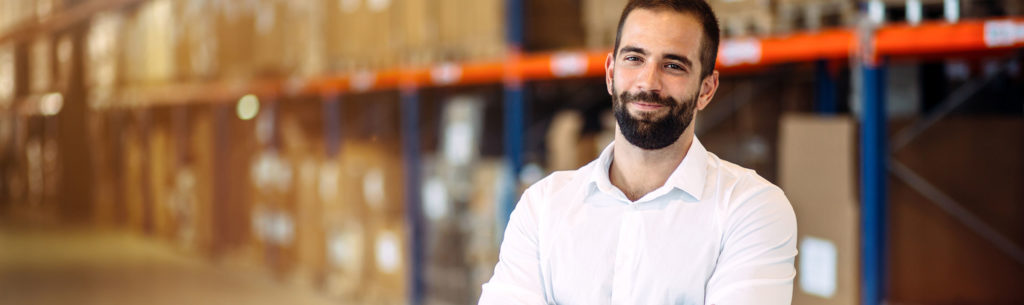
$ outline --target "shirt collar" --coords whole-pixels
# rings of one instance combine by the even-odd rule
[[[698,200],[702,197],[706,181],[707,167],[707,150],[695,136],[691,145],[682,161],[667,179],[665,185],[682,190]],[[619,191],[610,183],[609,172],[612,159],[613,142],[606,147],[595,161],[591,163],[589,171],[585,170],[581,174],[587,174],[590,184],[595,187],[590,188],[590,192],[598,190],[611,194]]]

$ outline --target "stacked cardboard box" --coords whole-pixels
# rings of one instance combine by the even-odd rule
[[[148,141],[146,141],[146,130],[147,116],[144,110],[137,110],[129,113],[125,127],[122,131],[121,136],[124,142],[124,156],[121,175],[123,178],[121,188],[125,200],[126,220],[127,227],[137,232],[148,232],[150,223],[150,207],[147,191],[148,187],[146,170],[148,155]]]
[[[356,0],[348,1],[325,1],[325,9],[327,13],[327,53],[329,66],[335,70],[346,71],[364,69],[378,69],[391,66],[394,55],[394,45],[391,39],[393,34],[392,27],[395,14],[391,1],[373,0],[362,1]]]
[[[720,26],[724,37],[738,37],[756,35],[767,35],[772,33],[773,20],[772,7],[772,3],[767,0],[708,0],[709,3],[719,19]]]
[[[88,146],[91,151],[91,161],[94,166],[93,175],[93,209],[94,223],[103,226],[114,226],[120,223],[117,213],[122,212],[118,205],[118,200],[121,196],[117,195],[119,188],[119,156],[122,152],[119,147],[117,127],[117,114],[112,111],[105,113],[93,112],[89,114],[87,126],[91,143],[96,144]]]
[[[325,184],[321,192],[325,197],[322,216],[325,235],[328,269],[326,280],[326,289],[331,295],[346,296],[353,302],[381,304],[400,304],[406,302],[407,258],[407,237],[404,220],[403,176],[399,149],[396,142],[379,139],[375,141],[353,140],[344,142],[337,158],[337,192],[330,191],[331,184]],[[323,168],[323,176],[334,177],[335,167],[330,166]],[[334,182],[329,177],[324,183]],[[335,196],[340,200],[329,200]]]
[[[589,48],[610,48],[614,43],[618,22],[623,9],[628,1],[626,0],[587,0],[582,2],[582,17],[586,32],[586,46]]]
[[[177,164],[175,143],[172,133],[170,111],[166,108],[152,109],[146,137],[148,149],[147,163],[148,167],[147,187],[152,208],[152,231],[154,235],[166,238],[174,238],[173,219],[173,211],[171,203],[171,189],[174,170]]]
[[[214,2],[210,1],[188,0],[188,1],[174,1],[174,13],[177,28],[176,33],[178,37],[174,48],[175,60],[178,65],[178,77],[184,80],[206,80],[214,77],[217,70],[219,61],[217,55],[221,44],[218,38],[216,12]]]
[[[93,18],[86,38],[85,63],[85,86],[89,88],[87,102],[93,109],[114,105],[114,96],[119,78],[118,61],[122,54],[119,46],[123,43],[121,39],[123,33],[121,29],[125,21],[121,14],[117,12],[110,12],[97,15]]]
[[[31,1],[9,0],[0,1],[0,32],[7,33],[25,24],[36,20],[37,5],[42,5],[44,2],[52,4],[53,1]]]
[[[851,26],[855,24],[857,16],[857,1],[849,0],[782,0],[777,3],[775,33],[789,33],[797,31],[815,31],[828,27]]]
[[[800,252],[797,258],[797,277],[794,289],[793,304],[856,304],[858,300],[859,214],[855,191],[855,123],[850,117],[826,117],[790,114],[783,116],[780,125],[779,182],[793,206],[800,230],[798,244]]]
[[[15,90],[16,86],[16,68],[15,51],[13,45],[0,45],[0,109],[6,111],[11,108],[14,103]]]
[[[475,60],[490,59],[502,54],[504,42],[504,1],[496,0],[470,1],[448,0],[438,0],[438,15],[440,52],[443,60]]]
[[[523,25],[523,50],[528,51],[548,51],[566,49],[577,49],[583,47],[585,42],[585,32],[582,14],[583,10],[580,1],[568,1],[528,0],[523,2],[526,21]]]
[[[187,144],[185,168],[179,170],[177,179],[178,187],[185,190],[178,195],[184,198],[180,201],[178,224],[179,231],[178,238],[185,248],[197,250],[201,253],[212,253],[215,244],[214,233],[214,208],[216,204],[214,193],[215,164],[214,160],[215,128],[214,113],[210,107],[195,106],[188,110],[187,125]]]
[[[503,177],[506,173],[503,164],[503,160],[497,159],[485,159],[476,163],[472,179],[474,192],[468,206],[468,211],[464,215],[469,219],[470,227],[473,228],[469,233],[466,249],[466,257],[469,270],[470,286],[472,292],[470,296],[471,301],[479,299],[481,286],[490,279],[498,259],[498,245],[500,241],[499,233],[503,228],[497,228],[497,208],[501,199],[501,189],[503,182]]]

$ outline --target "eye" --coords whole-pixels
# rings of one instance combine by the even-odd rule
[[[623,58],[626,61],[639,61],[641,60],[639,56],[629,55]]]
[[[682,71],[686,71],[685,70],[681,65],[673,63],[669,63],[665,65],[665,67],[670,69]]]

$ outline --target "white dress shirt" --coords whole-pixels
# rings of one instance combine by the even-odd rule
[[[793,210],[782,190],[750,170],[720,159],[706,150],[695,137],[685,157],[663,185],[634,202],[609,181],[609,169],[612,159],[612,145],[608,146],[596,160],[577,170],[553,173],[527,189],[511,214],[493,276],[482,288],[481,304],[674,304],[761,305],[790,304],[795,268],[797,226]]]

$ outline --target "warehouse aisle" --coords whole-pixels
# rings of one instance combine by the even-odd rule
[[[55,229],[50,227],[18,225],[0,221],[0,304],[107,304],[111,305],[132,304],[328,304],[333,303],[309,290],[305,291],[276,282],[264,271],[227,261],[216,265],[165,244],[131,234],[90,229]]]

